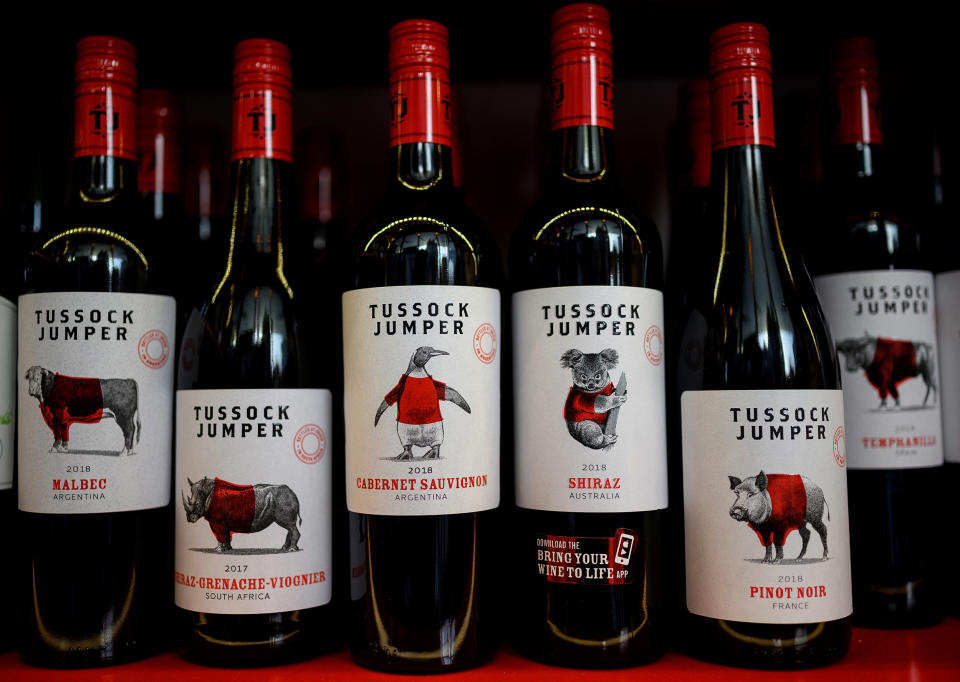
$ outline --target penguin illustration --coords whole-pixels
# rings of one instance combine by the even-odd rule
[[[472,410],[459,392],[442,382],[434,380],[426,371],[425,365],[430,358],[450,353],[427,346],[415,349],[406,371],[392,390],[385,396],[376,413],[374,423],[375,427],[389,405],[397,404],[397,430],[403,451],[393,459],[400,461],[413,460],[412,446],[430,448],[422,459],[439,459],[440,446],[444,439],[443,423],[438,401],[446,400],[456,404],[469,414]]]

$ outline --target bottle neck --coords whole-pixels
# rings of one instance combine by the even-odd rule
[[[73,178],[73,190],[70,203],[73,210],[85,213],[89,211],[100,211],[106,207],[121,206],[125,207],[135,205],[137,198],[137,165],[134,161],[113,156],[95,155],[75,157],[74,161]]]
[[[551,183],[563,185],[609,183],[614,179],[614,129],[591,125],[580,125],[557,129],[552,133],[549,176]]]
[[[762,253],[753,249],[758,243],[764,245],[763,252],[782,249],[782,240],[775,212],[773,192],[774,164],[774,148],[768,145],[747,144],[730,146],[714,151],[711,172],[712,181],[708,203],[708,213],[721,219],[710,224],[722,223],[724,231],[723,238],[725,252],[731,255],[735,253],[754,261]]]
[[[431,192],[445,193],[453,190],[452,151],[450,146],[428,142],[411,142],[392,146],[389,153],[389,186],[392,193],[418,193]]]
[[[874,143],[862,143],[835,145],[829,150],[827,163],[825,169],[827,176],[827,181],[832,185],[842,185],[867,181],[876,181],[882,178],[885,172],[885,151],[883,145]]]
[[[232,219],[229,237],[227,261],[218,291],[227,280],[252,272],[273,273],[289,291],[285,273],[284,232],[288,225],[288,206],[294,206],[292,192],[292,164],[277,159],[258,157],[247,157],[233,161],[231,168],[232,177],[229,208]]]

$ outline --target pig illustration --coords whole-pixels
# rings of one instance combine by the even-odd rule
[[[730,516],[737,521],[745,521],[758,536],[765,549],[764,563],[783,563],[783,545],[790,532],[797,529],[802,539],[802,546],[797,561],[805,556],[811,533],[807,523],[818,532],[823,548],[823,560],[828,560],[827,529],[823,522],[824,507],[827,507],[827,517],[829,521],[829,511],[822,488],[803,475],[767,474],[761,470],[758,475],[744,479],[729,475],[730,488],[737,496],[729,511]],[[772,556],[772,547],[776,547],[776,557]]]

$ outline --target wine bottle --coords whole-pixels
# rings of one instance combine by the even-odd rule
[[[515,236],[511,247],[515,477],[518,599],[515,616],[517,650],[537,660],[573,667],[620,667],[649,661],[663,652],[659,538],[662,509],[667,506],[667,481],[663,351],[662,253],[655,225],[633,213],[617,185],[614,162],[612,43],[608,10],[592,3],[562,6],[552,17],[553,128],[550,166],[544,195]]]
[[[249,666],[274,664],[315,655],[335,641],[332,614],[332,520],[331,393],[324,377],[310,378],[304,370],[305,341],[301,338],[291,285],[285,273],[284,244],[296,206],[293,193],[290,51],[282,42],[256,39],[240,42],[234,50],[232,178],[229,207],[232,218],[224,274],[200,309],[192,311],[183,337],[177,383],[175,484],[183,509],[177,509],[175,528],[175,601],[181,615],[179,650],[188,660],[218,666]]]
[[[943,168],[944,145],[941,131],[947,126],[944,120],[933,137],[933,144],[928,148],[931,174],[927,179],[932,190],[928,195],[926,219],[932,233],[935,258],[935,289],[938,341],[941,357],[941,403],[943,419],[944,474],[940,497],[942,514],[956,516],[952,500],[945,492],[955,490],[960,484],[960,419],[955,418],[960,414],[960,254],[960,237],[952,226],[951,211],[953,200],[951,177],[945,182]],[[960,550],[955,543],[949,543],[945,555],[939,559],[939,575],[942,585],[951,579],[953,568],[960,559]],[[950,590],[947,602],[950,614],[960,617],[960,595]]]
[[[933,276],[916,230],[901,219],[885,162],[874,46],[869,39],[855,38],[837,42],[832,61],[834,125],[825,167],[827,215],[824,233],[812,262],[817,290],[846,372],[844,384],[844,409],[847,421],[850,466],[849,487],[852,528],[855,620],[865,626],[894,627],[929,624],[938,620],[941,599],[930,562],[935,558],[938,534],[923,508],[931,490],[937,490],[943,457]]]
[[[693,278],[694,261],[683,246],[700,241],[709,190],[711,157],[709,82],[705,79],[693,79],[682,86],[679,96],[679,115],[673,143],[674,181],[672,192],[670,244],[666,278],[666,293],[665,309],[669,328],[680,308],[685,287]]]
[[[224,217],[226,208],[229,161],[224,135],[220,129],[211,127],[188,128],[184,133],[182,182],[183,188],[184,214],[183,248],[188,265],[195,277],[181,280],[178,294],[183,316],[202,304],[204,298],[223,273],[218,270],[226,261],[226,247],[228,236]]]
[[[346,231],[337,202],[337,195],[343,182],[343,165],[339,139],[329,130],[318,127],[310,127],[298,139],[299,159],[297,177],[300,222],[297,240],[291,249],[295,262],[295,277],[301,281],[300,297],[304,310],[325,310],[328,314],[306,314],[302,321],[306,337],[329,346],[328,351],[335,357],[342,357],[341,334],[329,334],[329,319],[341,319],[338,294],[342,291],[345,274],[345,243]],[[327,352],[314,352],[305,358],[313,372],[313,365],[322,365],[326,362]],[[338,372],[330,379],[336,382],[335,401],[339,401],[342,391],[338,388],[343,375]],[[335,413],[342,414],[342,406],[338,409]]]
[[[823,665],[844,656],[850,644],[851,593],[842,392],[830,334],[803,262],[783,239],[772,188],[774,137],[770,54],[767,29],[756,23],[739,23],[718,28],[710,37],[711,132],[713,152],[704,252],[671,345],[671,371],[676,388],[673,405],[679,425],[673,457],[682,457],[681,501],[685,546],[685,617],[680,634],[682,645],[694,656],[730,665],[779,669]]]
[[[21,264],[16,261],[23,254],[18,249],[8,248],[0,256],[0,522],[14,529],[16,522],[16,493],[13,488],[14,472],[16,416],[17,320],[16,294],[18,287],[17,275],[22,275]],[[10,649],[17,627],[13,622],[0,626],[0,650]],[[0,562],[0,579],[6,584],[13,584],[17,577],[13,569],[13,561]]]
[[[452,185],[448,31],[437,22],[413,19],[398,23],[390,30],[390,175],[386,197],[369,221],[356,232],[350,263],[349,289],[342,297],[343,311],[347,502],[349,510],[362,515],[363,528],[353,536],[365,543],[367,561],[363,599],[356,599],[351,648],[355,661],[369,667],[395,671],[426,672],[466,668],[487,661],[496,650],[494,583],[486,567],[499,495],[500,371],[500,260],[493,242],[459,200]]]
[[[175,92],[158,88],[146,88],[139,91],[137,110],[137,145],[139,160],[137,179],[144,225],[150,226],[150,236],[156,243],[154,249],[161,261],[160,269],[166,281],[161,284],[167,293],[180,294],[175,289],[195,286],[193,278],[177,277],[178,263],[183,258],[181,241],[170,237],[183,231],[183,199],[181,175],[182,102]],[[175,295],[181,315],[190,308],[182,295]]]
[[[23,542],[17,552],[23,596],[21,652],[31,662],[46,666],[78,667],[126,661],[146,655],[164,644],[163,626],[170,609],[169,516],[173,402],[173,363],[171,353],[176,308],[173,298],[153,294],[156,272],[149,231],[137,218],[136,75],[134,46],[118,38],[95,36],[82,39],[77,46],[75,105],[74,185],[67,224],[49,231],[27,259],[23,295],[19,298],[18,401],[18,502]]]

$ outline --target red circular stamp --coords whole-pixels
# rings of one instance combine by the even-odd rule
[[[481,362],[488,364],[493,362],[497,353],[497,338],[494,326],[488,323],[483,323],[477,329],[474,335],[473,342],[473,347],[476,355]]]
[[[323,430],[318,426],[314,424],[307,424],[300,428],[295,435],[293,446],[294,452],[298,459],[307,464],[313,464],[319,462],[325,453],[326,447],[326,439]]]
[[[644,350],[647,358],[650,363],[655,366],[659,366],[662,362],[663,358],[663,337],[661,328],[657,325],[653,325],[646,331],[644,339]]]
[[[841,468],[845,468],[845,439],[843,426],[838,426],[833,437],[833,450],[836,462]]]
[[[152,369],[161,369],[166,363],[170,353],[170,344],[165,334],[159,330],[151,330],[144,333],[139,340],[138,349],[138,354],[141,361],[144,365]]]

